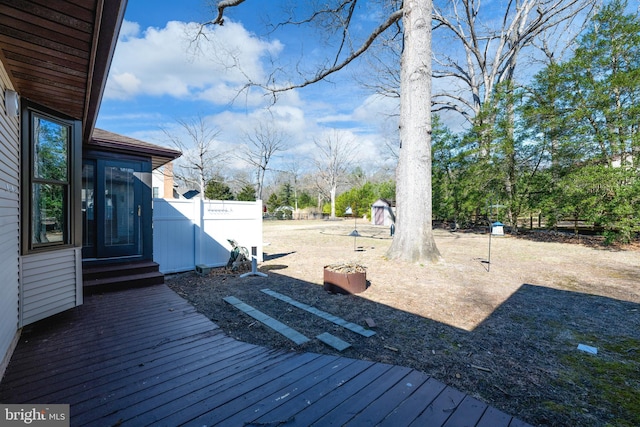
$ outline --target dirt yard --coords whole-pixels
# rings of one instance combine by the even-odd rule
[[[438,264],[418,265],[388,261],[384,256],[391,242],[388,228],[368,225],[363,221],[272,221],[264,223],[264,260],[259,269],[269,277],[242,277],[217,268],[207,278],[188,272],[167,277],[167,283],[233,337],[243,341],[281,349],[326,353],[413,367],[535,425],[590,426],[640,426],[640,251],[635,247],[610,249],[590,240],[580,243],[557,242],[571,240],[543,234],[533,238],[508,236],[491,238],[487,233],[436,230],[436,242],[443,258]],[[316,339],[299,346],[222,301],[232,295],[312,338],[326,331],[350,343],[351,347],[339,353]],[[356,295],[330,294],[323,289],[323,266],[345,262],[366,265],[367,290]],[[260,292],[265,287],[367,328],[366,318],[374,320],[375,336],[365,338]],[[580,343],[598,349],[595,355],[577,349]],[[355,226],[362,237],[349,237]]]

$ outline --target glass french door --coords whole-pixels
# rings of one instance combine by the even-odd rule
[[[83,167],[82,207],[83,211],[83,258],[107,258],[137,256],[142,253],[141,227],[142,191],[142,183],[139,178],[142,168],[141,162],[130,161],[97,159],[99,160],[85,160]]]

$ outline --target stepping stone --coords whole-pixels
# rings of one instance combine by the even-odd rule
[[[274,330],[292,341],[298,345],[308,342],[311,340],[294,329],[245,303],[239,299],[233,296],[223,297],[223,300],[248,315],[264,324],[266,326]]]
[[[287,296],[271,290],[269,289],[262,289],[261,292],[313,314],[323,319],[331,322],[363,336],[368,337],[375,335],[377,332],[366,329],[359,325],[350,322],[326,312],[320,310],[316,308],[295,300]]]
[[[334,348],[339,351],[342,351],[352,346],[348,343],[337,337],[330,334],[330,333],[325,332],[315,337],[318,338],[317,339]]]

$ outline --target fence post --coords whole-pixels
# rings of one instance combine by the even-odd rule
[[[194,201],[194,207],[195,247],[195,255],[194,257],[196,265],[203,264],[204,256],[203,252],[204,252],[203,246],[204,244],[204,199],[199,198]]]

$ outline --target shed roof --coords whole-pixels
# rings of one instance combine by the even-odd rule
[[[372,206],[377,207],[391,207],[395,205],[395,202],[393,201],[387,200],[389,199],[380,198],[373,203]]]

